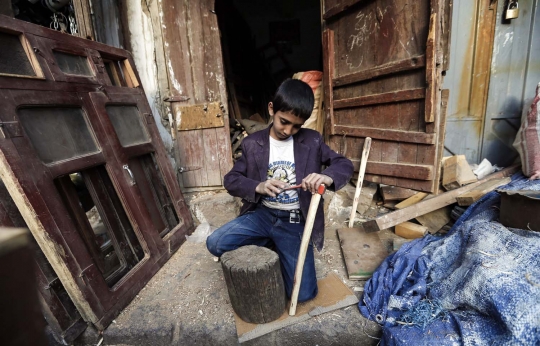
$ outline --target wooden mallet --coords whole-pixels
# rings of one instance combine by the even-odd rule
[[[297,265],[295,271],[293,288],[291,298],[291,302],[289,311],[289,315],[294,316],[296,312],[298,298],[302,277],[304,264],[307,251],[312,232],[313,226],[321,196],[325,193],[326,189],[325,185],[321,183],[316,194],[312,195],[306,220],[298,257]]]

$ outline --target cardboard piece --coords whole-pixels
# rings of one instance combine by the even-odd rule
[[[278,319],[272,322],[264,324],[256,324],[248,323],[242,320],[235,314],[234,314],[239,342],[240,343],[256,338],[282,328],[307,320],[323,313],[335,310],[358,303],[358,299],[354,294],[340,279],[337,275],[331,272],[328,276],[322,279],[318,280],[318,295],[312,300],[298,304],[295,316],[289,316],[288,311],[284,310],[283,315]],[[289,305],[287,303],[287,310]]]

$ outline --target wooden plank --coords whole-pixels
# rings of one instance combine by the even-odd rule
[[[380,190],[382,196],[385,203],[389,201],[401,201],[411,197],[416,194],[416,191],[399,187],[393,186],[382,186]]]
[[[426,235],[428,231],[427,227],[410,222],[406,222],[402,223],[395,226],[395,234],[401,237],[408,239],[415,239],[420,238]]]
[[[418,89],[403,90],[380,94],[371,95],[363,96],[353,98],[334,100],[334,109],[346,108],[378,104],[390,103],[425,98],[426,96],[426,90],[423,88],[416,88]]]
[[[477,178],[472,171],[466,159],[465,155],[455,155],[445,160],[443,166],[443,175],[442,184],[446,190],[452,190],[471,183],[477,181]]]
[[[402,209],[415,204],[419,202],[425,198],[428,194],[423,192],[419,192],[395,205],[396,210],[397,209]]]
[[[336,133],[345,134],[349,136],[364,137],[372,137],[370,138],[390,141],[403,142],[419,144],[435,144],[436,139],[436,135],[422,132],[418,132],[377,128],[355,126],[339,125],[334,125],[334,132]]]
[[[510,176],[522,167],[519,165],[515,165],[492,174],[478,182],[462,187],[458,189],[449,191],[427,200],[424,200],[412,206],[402,209],[380,216],[373,220],[368,221],[363,224],[364,229],[368,232],[374,232],[389,228],[403,222],[410,220],[419,216],[455,203],[457,196],[474,188],[486,181]]]
[[[430,18],[429,31],[426,50],[426,85],[427,83],[425,110],[425,119],[426,123],[433,123],[435,120],[435,107],[437,87],[435,83],[437,78],[436,71],[437,73],[436,64],[436,48],[435,36],[438,25],[437,20],[437,13],[432,13]]]
[[[372,203],[374,195],[377,191],[377,184],[370,182],[364,181],[356,211],[362,216],[368,210]]]
[[[450,213],[451,215],[451,207],[443,207],[445,208],[438,209],[427,214],[416,217],[416,220],[421,224],[426,227],[429,233],[433,234],[437,232],[445,225],[451,220]]]
[[[325,8],[325,11],[323,15],[323,20],[328,20],[336,16],[354,6],[362,2],[364,2],[367,0],[344,0],[346,1],[341,1],[335,6],[327,10]]]
[[[414,57],[393,61],[389,63],[378,66],[376,68],[349,74],[343,75],[334,79],[333,82],[334,86],[344,86],[350,84],[366,81],[371,79],[388,75],[395,73],[425,67],[425,55],[420,55]]]
[[[433,167],[431,166],[411,164],[393,163],[380,162],[368,161],[366,170],[369,174],[393,176],[427,181],[433,179]],[[359,160],[353,158],[352,162],[356,171],[359,166]]]
[[[329,120],[327,123],[329,127],[327,133],[331,134],[335,134],[334,104],[332,79],[334,78],[335,68],[334,37],[334,30],[326,29],[323,33],[323,79],[324,95],[325,117]]]
[[[336,230],[340,241],[341,248],[345,262],[349,280],[357,280],[368,279],[387,256],[388,254],[387,250],[376,233],[367,233],[361,228],[345,228]]]
[[[185,106],[177,103],[172,104],[174,114],[176,114],[176,122],[177,130],[181,131],[221,127],[224,127],[224,115],[219,102],[211,102],[209,103]]]
[[[486,182],[471,190],[461,195],[456,198],[459,206],[469,206],[473,204],[473,203],[477,201],[486,194],[500,186],[505,185],[511,182],[511,178],[505,178],[497,179],[490,181]]]

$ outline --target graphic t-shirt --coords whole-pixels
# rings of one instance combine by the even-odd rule
[[[293,137],[291,136],[286,140],[280,141],[269,137],[270,141],[270,155],[267,173],[267,179],[273,179],[280,180],[290,185],[296,185],[296,176],[293,143]],[[297,189],[284,191],[275,197],[265,196],[262,202],[264,205],[270,208],[284,210],[291,210],[300,208]]]

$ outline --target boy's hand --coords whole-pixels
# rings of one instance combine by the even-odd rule
[[[287,187],[287,184],[281,181],[274,179],[270,179],[260,183],[256,188],[256,192],[262,195],[266,195],[269,196],[274,197],[282,191],[282,189]]]
[[[327,188],[328,187],[333,184],[333,179],[330,177],[326,175],[314,173],[312,173],[305,177],[302,181],[302,187],[304,191],[308,190],[313,194],[317,193],[318,188],[321,184],[325,184]]]

